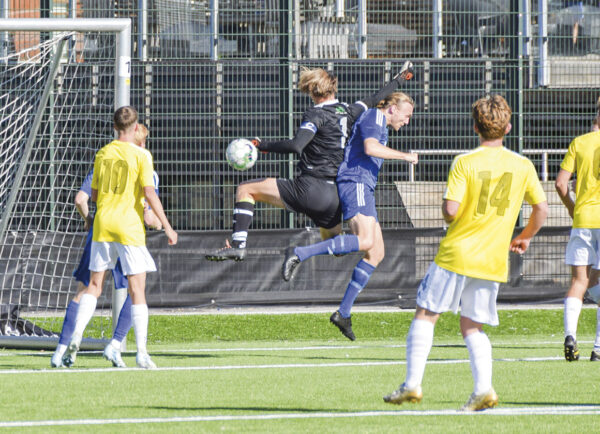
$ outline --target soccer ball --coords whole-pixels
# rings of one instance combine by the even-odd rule
[[[239,138],[230,142],[226,150],[226,158],[231,167],[237,170],[243,171],[251,168],[257,160],[258,156],[257,149],[250,140]]]

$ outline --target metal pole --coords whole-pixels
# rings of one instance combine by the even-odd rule
[[[0,57],[2,57],[4,63],[8,63],[8,57],[7,59],[9,48],[9,38],[7,32],[0,32]],[[1,9],[1,15],[0,15],[2,19],[8,19],[9,7],[9,0],[2,0],[0,7]]]
[[[444,0],[433,0],[433,50],[434,58],[442,58],[443,56],[442,27],[443,29],[442,14],[443,6],[442,1]]]
[[[358,0],[358,57],[361,59],[367,59],[367,27],[366,12],[367,0]]]
[[[115,110],[119,108],[130,104],[130,87],[131,65],[131,21],[128,19],[129,24],[118,33],[117,38],[116,50],[117,54],[115,77]]]
[[[68,54],[69,62],[74,62],[76,53],[75,48],[76,43],[74,34],[69,40]],[[77,0],[69,0],[68,10],[69,18],[73,19],[76,18],[76,8]]]
[[[138,48],[138,59],[144,62],[147,58],[147,53],[148,27],[148,17],[147,8],[148,10],[147,0],[138,0]]]
[[[540,0],[538,6],[538,30],[539,34],[538,39],[539,54],[538,75],[538,82],[539,86],[547,86],[549,83],[548,56],[548,27],[547,0]]]
[[[213,61],[218,60],[218,46],[219,26],[218,22],[219,6],[218,0],[210,0],[210,11],[211,9],[210,18],[210,39],[211,37],[210,46],[210,56]]]
[[[344,18],[345,11],[344,10],[344,0],[337,0],[335,1],[336,11],[336,18],[340,19],[343,18]]]

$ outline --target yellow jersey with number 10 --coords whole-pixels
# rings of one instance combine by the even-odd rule
[[[561,165],[561,168],[572,173],[577,172],[576,195],[573,223],[573,228],[583,228],[596,229],[600,228],[600,132],[593,132],[576,137],[571,143]]]
[[[132,143],[115,140],[97,152],[94,163],[94,172],[92,182],[92,188],[98,191],[97,200],[97,210],[94,221],[93,230],[93,241],[102,242],[117,242],[124,245],[139,246],[145,246],[145,230],[143,220],[144,205],[143,200],[144,196],[143,187],[154,186],[153,179],[153,166],[151,154],[146,150]]]
[[[501,282],[506,282],[508,275],[508,253],[515,225],[524,199],[532,205],[546,201],[546,197],[533,164],[526,158],[501,146],[497,147],[481,146],[471,152],[457,156],[451,167],[444,199],[460,203],[457,215],[448,228],[447,234],[441,242],[435,263],[442,268],[470,277]]]

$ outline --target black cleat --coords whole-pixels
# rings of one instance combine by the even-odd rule
[[[205,258],[210,261],[223,261],[227,260],[242,261],[246,258],[246,248],[239,248],[227,246],[211,252],[205,255]]]
[[[591,354],[590,361],[594,362],[595,361],[600,361],[600,353],[596,352],[597,351],[592,351]]]
[[[579,350],[575,339],[570,335],[565,338],[564,345],[564,351],[565,359],[570,362],[573,361],[577,361],[579,358]]]
[[[330,318],[330,322],[336,326],[341,331],[344,336],[353,341],[356,339],[356,338],[352,330],[351,318],[343,318],[338,310],[332,314]]]
[[[294,248],[288,248],[286,251],[284,262],[282,266],[282,276],[285,281],[289,281],[294,278],[297,272],[299,266],[301,262],[298,256],[294,252]]]

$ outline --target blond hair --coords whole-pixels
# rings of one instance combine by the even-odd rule
[[[413,99],[408,95],[402,92],[394,92],[378,103],[377,106],[378,109],[384,109],[394,105],[399,106],[403,103],[408,103],[414,107],[415,103]]]
[[[142,123],[138,123],[138,127],[135,133],[134,137],[134,141],[136,145],[140,146],[145,142],[148,135],[148,131],[147,127],[143,124]]]
[[[116,110],[113,117],[114,125],[114,129],[120,132],[126,131],[133,125],[138,121],[138,114],[136,110],[131,106],[123,106]]]
[[[302,92],[308,94],[312,99],[321,98],[336,94],[338,81],[337,77],[322,68],[311,69],[304,67],[302,67],[298,84],[298,89]]]
[[[506,100],[501,95],[493,95],[478,99],[472,106],[472,114],[477,130],[483,139],[488,140],[493,140],[501,138],[505,135],[506,129],[510,121],[512,111]]]

